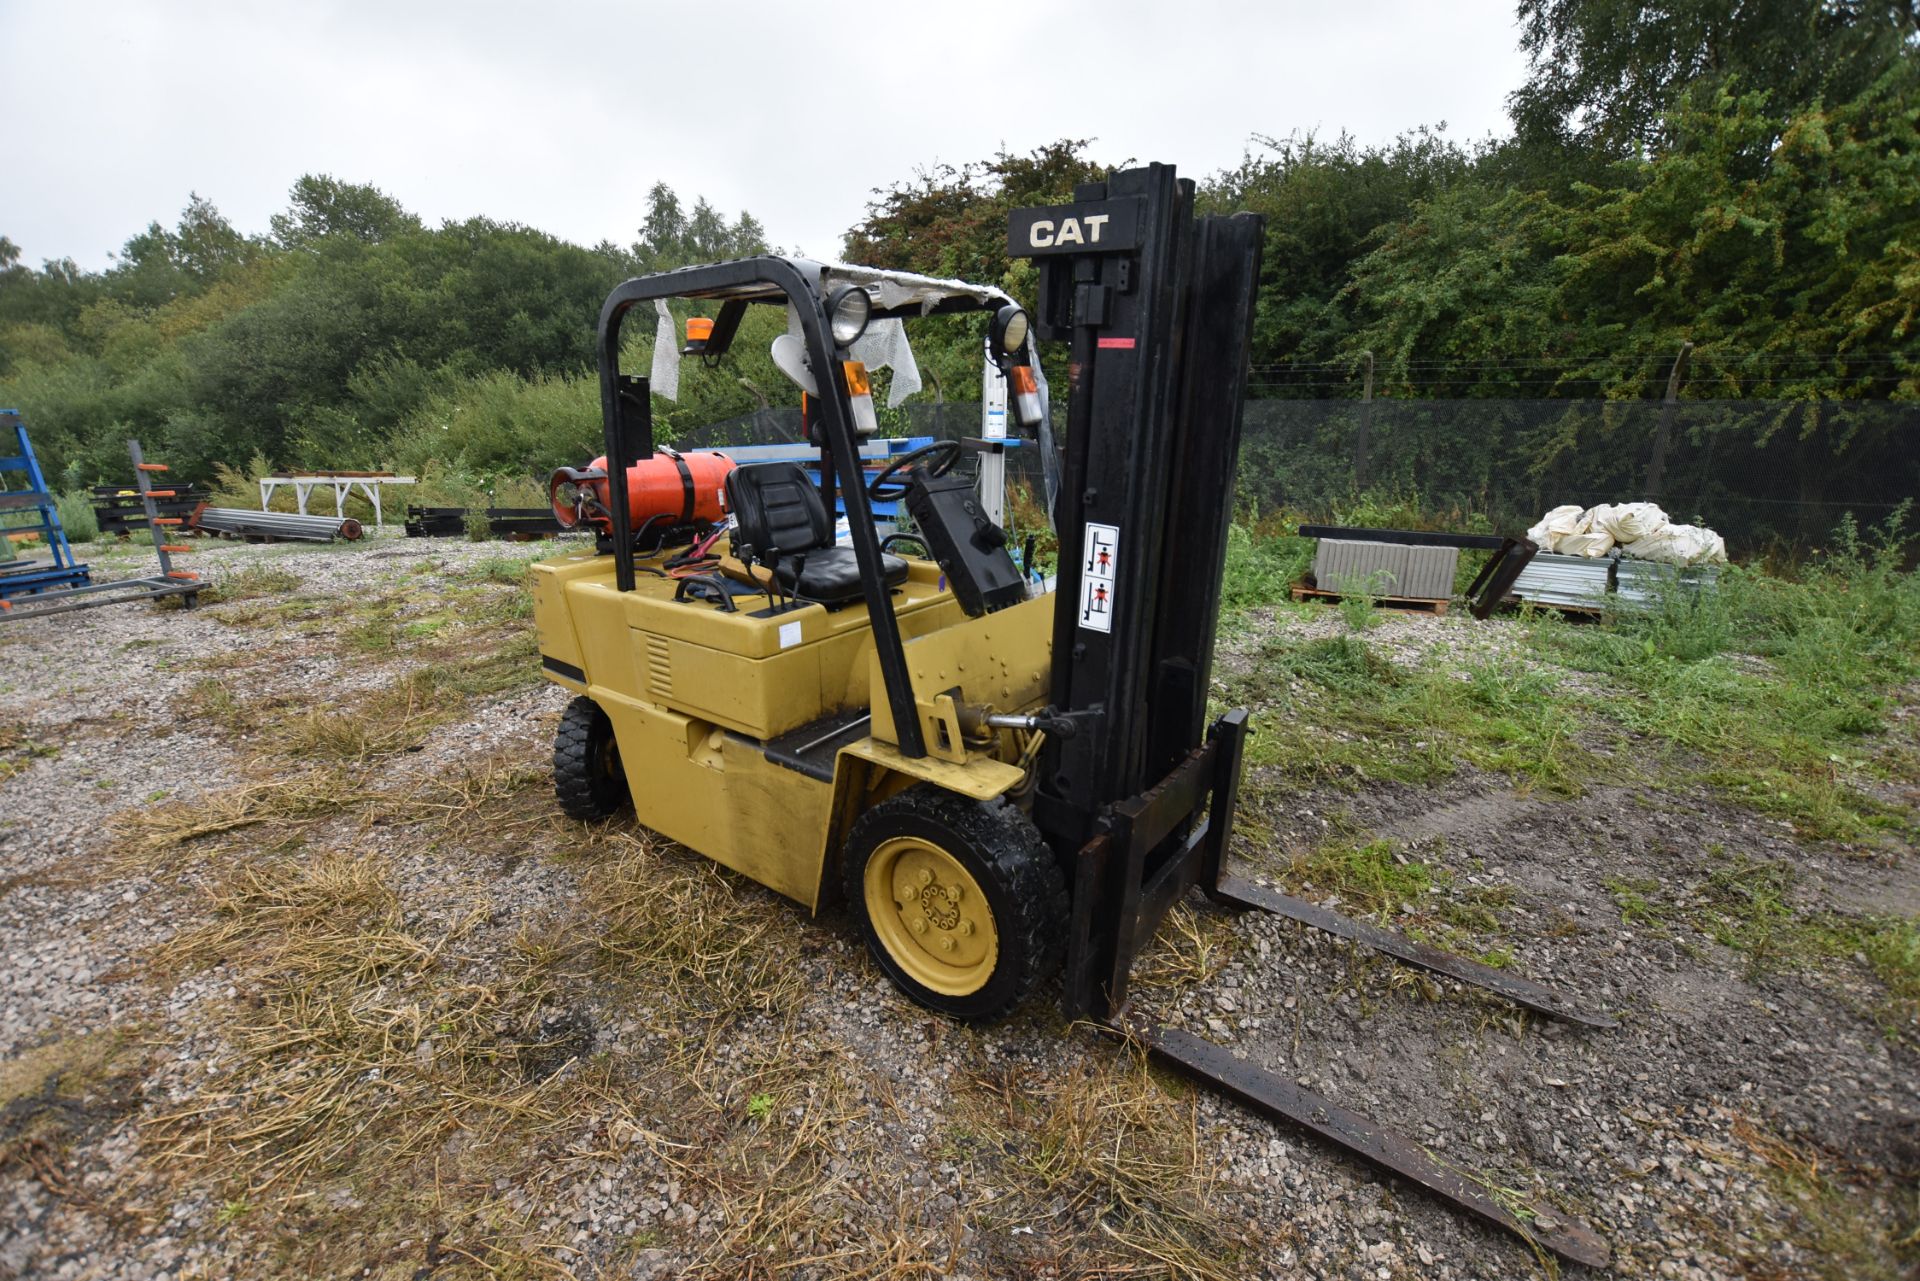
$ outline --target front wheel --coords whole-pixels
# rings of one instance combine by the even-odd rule
[[[616,813],[628,799],[628,788],[612,725],[604,711],[590,698],[578,695],[566,707],[556,734],[553,760],[555,792],[561,808],[569,817],[584,821],[601,821]]]
[[[872,957],[901,991],[923,1006],[960,1019],[985,1020],[1008,1014],[1061,966],[1068,921],[1068,897],[1062,872],[1030,818],[1004,801],[982,803],[928,786],[917,786],[872,808],[853,825],[843,856],[844,888]]]

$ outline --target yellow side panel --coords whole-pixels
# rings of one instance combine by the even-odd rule
[[[564,581],[551,565],[541,563],[533,568],[534,617],[540,653],[576,668],[582,668],[581,652],[572,617],[564,598]]]
[[[691,718],[637,701],[596,684],[589,693],[610,717],[639,820],[644,826],[812,908],[816,907],[824,854],[819,835],[829,827],[833,786],[767,761],[757,748]]]
[[[970,619],[906,641],[903,647],[928,746],[939,743],[940,695],[957,687],[962,691],[957,701],[986,704],[1005,712],[1034,706],[1046,698],[1050,676],[1054,595],[1049,593],[997,612]],[[872,735],[888,744],[898,741],[891,708],[879,692],[884,689],[877,654],[870,654],[870,688],[874,691]]]
[[[805,645],[765,659],[742,658],[712,648],[635,630],[631,645],[642,655],[649,698],[755,738],[767,739],[816,719],[842,705],[829,695],[821,668],[823,655],[830,655],[836,641]]]

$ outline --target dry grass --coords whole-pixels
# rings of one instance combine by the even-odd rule
[[[983,1248],[1014,1274],[1231,1276],[1237,1246],[1208,1217],[1212,1190],[1190,1099],[1170,1094],[1125,1054],[1052,1082],[965,1086],[961,1102],[996,1139],[966,1157],[950,1208],[907,1177],[924,1159],[897,1139],[907,1107],[890,1082],[805,1021],[809,992],[796,952],[826,964],[845,941],[780,898],[682,849],[629,829],[579,827],[553,818],[545,773],[509,752],[446,775],[370,788],[358,763],[162,806],[128,820],[123,844],[136,867],[190,862],[206,871],[201,917],[155,956],[157,974],[215,970],[236,996],[202,1008],[215,1066],[182,1102],[145,1123],[146,1157],[165,1182],[214,1196],[228,1242],[263,1274],[408,1276],[435,1261],[501,1276],[590,1271],[670,1240],[694,1277],[933,1277]],[[413,902],[383,858],[335,848],[375,824],[406,827],[409,849],[458,848],[461,864],[535,856],[578,875],[581,890],[565,907],[501,928],[483,886],[440,885],[428,903]],[[568,1253],[570,1226],[546,1216],[578,1179],[658,1177],[676,1187],[676,1206],[631,1239],[595,1241],[591,1263]],[[1147,982],[1178,988],[1212,977],[1227,955],[1225,917],[1180,910],[1142,968]],[[596,1021],[626,1019],[619,1052],[592,1052]],[[1028,1255],[1003,1247],[1014,1226],[1045,1229]],[[973,1058],[971,1035],[946,1028],[954,1051]],[[977,1200],[964,1185],[989,1178],[1001,1193]],[[1057,1197],[1071,1208],[1063,1222],[1047,1210]]]
[[[1194,1281],[1220,1281],[1241,1276],[1240,1262],[1248,1245],[1221,1213],[1213,1154],[1201,1139],[1196,1096],[1152,1073],[1136,1046],[1100,1052],[1064,1073],[1041,1078],[1015,1066],[977,1076],[957,1099],[972,1127],[956,1136],[960,1148],[982,1157],[1003,1152],[996,1173],[1010,1184],[1013,1195],[980,1212],[975,1229],[1006,1243],[1018,1242],[1015,1229],[1045,1225],[1051,1248],[1067,1245],[1059,1260],[1012,1255],[1006,1263],[1037,1275],[1048,1266],[1061,1266],[1063,1275],[1161,1275]],[[1076,1232],[1062,1234],[1060,1205]]]
[[[609,832],[597,844],[585,876],[584,910],[595,921],[601,963],[617,972],[648,976],[649,1007],[656,1018],[690,1017],[713,1023],[746,1015],[789,1015],[805,996],[803,977],[791,963],[795,933],[808,928],[798,909],[764,889],[722,870],[718,865],[641,832]]]
[[[251,1224],[238,1212],[226,1226],[280,1255],[287,1275],[338,1275],[370,1254],[386,1261],[372,1275],[409,1276],[421,1260],[403,1246],[438,1234],[436,1249],[466,1254],[491,1275],[558,1271],[547,1239],[491,1192],[494,1177],[526,1178],[538,1147],[571,1131],[579,1090],[574,1053],[551,1064],[540,1012],[552,989],[522,958],[510,956],[478,969],[461,952],[490,917],[490,905],[476,901],[430,923],[404,911],[386,864],[372,856],[334,853],[271,859],[235,868],[204,892],[211,917],[162,948],[162,969],[222,967],[238,998],[212,1011],[207,1031],[219,1040],[210,1072],[188,1101],[151,1117],[142,1131],[151,1161],[184,1182],[212,1188],[224,1205],[274,1209]],[[315,1236],[298,1232],[299,1210],[326,1194],[337,1230]]]
[[[176,870],[207,855],[210,838],[232,837],[245,829],[266,825],[279,827],[317,818],[346,815],[382,796],[345,771],[323,770],[211,792],[127,811],[114,820],[116,868],[122,875]]]
[[[277,736],[284,752],[293,758],[312,758],[357,763],[419,747],[434,728],[451,720],[465,709],[465,699],[447,696],[435,674],[425,670],[407,673],[394,682],[367,693],[348,703],[316,702],[291,719]]]
[[[1137,997],[1152,999],[1156,1004],[1210,980],[1232,960],[1238,942],[1228,914],[1217,910],[1201,911],[1185,901],[1172,907],[1155,936],[1137,958],[1132,973],[1132,990]]]

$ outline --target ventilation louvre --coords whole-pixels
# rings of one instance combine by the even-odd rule
[[[667,698],[672,696],[672,672],[667,639],[657,635],[648,635],[647,640],[647,679],[650,693],[657,698]]]

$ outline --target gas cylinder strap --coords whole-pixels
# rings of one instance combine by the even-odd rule
[[[683,525],[691,523],[694,517],[696,502],[696,491],[691,470],[683,457],[676,453],[670,455],[679,473],[683,488],[683,507],[679,523]]]

